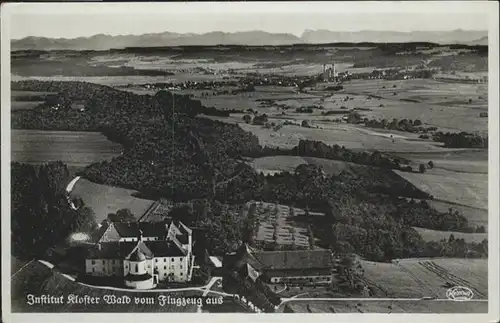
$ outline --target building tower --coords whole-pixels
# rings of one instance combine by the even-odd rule
[[[150,274],[148,269],[152,268],[152,260],[147,258],[143,251],[141,250],[141,246],[143,243],[143,232],[139,228],[138,236],[138,240],[137,244],[134,249],[124,262],[125,285],[132,288],[137,289],[150,289],[155,287],[153,276]]]

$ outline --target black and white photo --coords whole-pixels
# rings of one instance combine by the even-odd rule
[[[494,2],[378,2],[215,3],[15,4],[2,6],[2,310],[6,323],[37,320],[33,313],[43,313],[57,321],[89,321],[110,319],[135,320],[148,313],[165,314],[154,318],[162,321],[190,313],[189,320],[215,320],[216,314],[231,313],[244,320],[262,319],[271,321],[316,320],[374,321],[372,314],[384,314],[381,321],[430,320],[421,314],[433,314],[432,321],[450,320],[488,322],[498,320],[498,4]]]

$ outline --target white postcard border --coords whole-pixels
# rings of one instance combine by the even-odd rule
[[[377,321],[384,322],[399,322],[403,321],[420,322],[494,322],[499,320],[499,268],[499,224],[499,115],[498,107],[499,103],[499,59],[498,2],[476,1],[392,2],[377,1],[373,2],[314,2],[227,3],[49,3],[1,4],[1,100],[2,126],[1,149],[2,189],[1,194],[2,204],[2,319],[6,322],[97,322],[112,319],[125,323],[146,320],[150,321],[179,320],[186,322],[197,322],[201,320],[206,322],[237,321],[268,322],[303,322],[307,320],[327,322],[333,319],[343,322]],[[31,13],[56,12],[60,14],[72,14],[84,12],[88,14],[99,13],[115,14],[122,13],[161,13],[162,10],[173,11],[183,14],[197,12],[255,13],[264,12],[288,13],[299,12],[322,12],[351,13],[362,12],[375,14],[381,12],[488,12],[489,22],[489,95],[489,188],[488,199],[489,207],[488,238],[489,242],[488,289],[489,309],[488,314],[319,314],[199,314],[160,313],[43,313],[29,314],[11,313],[10,284],[11,269],[10,212],[10,32],[10,19],[14,13]]]

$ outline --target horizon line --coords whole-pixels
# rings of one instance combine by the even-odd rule
[[[201,33],[191,32],[175,32],[166,30],[165,31],[138,33],[118,34],[113,34],[99,33],[85,36],[69,37],[57,37],[33,35],[26,36],[19,38],[11,38],[10,41],[16,41],[28,38],[42,38],[60,40],[73,40],[81,38],[90,38],[98,36],[120,37],[121,36],[134,36],[155,35],[169,33],[183,35],[204,35],[212,33],[217,33],[230,34],[239,33],[262,32],[275,35],[292,35],[301,38],[306,31],[324,31],[336,33],[349,33],[372,32],[388,32],[406,34],[416,33],[451,32],[461,31],[466,32],[484,32],[488,33],[488,29],[461,29],[461,28],[442,30],[437,29],[435,30],[414,30],[408,31],[386,30],[375,30],[365,29],[349,31],[345,30],[334,30],[319,28],[321,29],[304,29],[299,36],[291,32],[290,33],[284,32],[272,32],[258,29],[248,30],[228,31],[214,30]]]

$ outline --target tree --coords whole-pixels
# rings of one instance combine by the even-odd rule
[[[476,228],[476,233],[485,233],[486,231],[485,227],[484,226],[480,226]]]
[[[431,170],[434,166],[434,165],[433,161],[429,161],[428,164],[428,165]]]
[[[426,169],[424,164],[423,163],[419,165],[419,172],[421,173],[425,173]]]
[[[347,122],[350,123],[356,124],[360,122],[362,119],[360,114],[354,111],[349,113]]]
[[[243,116],[243,121],[244,119],[245,123],[249,124],[252,120],[251,116],[247,114]]]
[[[81,231],[92,231],[96,226],[94,214],[91,210],[83,205],[83,201],[79,202],[80,207],[76,209],[71,208],[63,183],[67,173],[67,166],[61,163],[51,163],[40,166],[38,172],[33,166],[16,163],[12,163],[11,170],[12,181],[11,186],[11,215],[12,247],[13,255],[22,259],[31,259],[35,257],[43,257],[48,250],[65,240],[71,233]]]
[[[268,122],[268,118],[266,114],[261,114],[263,115],[256,116],[254,117],[253,122],[254,125],[264,125]]]
[[[133,222],[137,221],[137,220],[130,210],[131,209],[120,209],[114,214],[112,213],[108,214],[108,220],[112,222]]]

